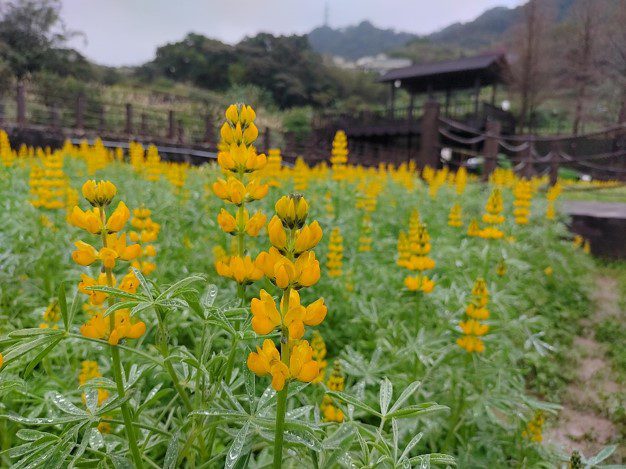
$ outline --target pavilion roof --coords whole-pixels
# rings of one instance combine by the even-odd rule
[[[400,81],[400,87],[404,88],[411,92],[417,93],[429,91],[438,91],[450,89],[465,89],[475,87],[477,82],[482,86],[488,85],[499,82],[505,82],[508,69],[508,65],[504,52],[496,52],[467,57],[463,57],[458,59],[419,64],[390,70],[377,81],[382,82],[393,82]]]

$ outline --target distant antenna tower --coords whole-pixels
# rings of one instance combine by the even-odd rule
[[[328,27],[329,25],[329,9],[328,2],[325,2],[324,13],[324,26]]]

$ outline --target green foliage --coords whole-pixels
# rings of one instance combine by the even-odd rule
[[[344,424],[324,422],[318,409],[327,388],[320,384],[292,384],[285,426],[285,465],[292,467],[443,467],[457,463],[459,467],[541,466],[559,463],[559,455],[520,436],[536,408],[553,414],[554,387],[546,388],[538,377],[568,351],[568,344],[587,305],[586,278],[593,266],[589,258],[571,246],[564,225],[544,220],[545,202],[538,197],[533,202],[533,216],[528,226],[516,226],[511,221],[512,195],[504,191],[508,219],[503,229],[516,239],[490,242],[470,237],[446,224],[449,206],[460,200],[466,220],[481,214],[489,188],[471,183],[461,199],[450,186],[442,187],[436,199],[431,199],[421,181],[413,178],[413,192],[384,175],[376,175],[386,183],[372,218],[373,252],[361,253],[357,249],[362,211],[354,208],[357,184],[320,179],[310,180],[305,194],[310,205],[310,218],[318,220],[326,233],[338,226],[344,235],[344,277],[329,278],[323,270],[319,284],[302,292],[303,304],[323,295],[330,312],[320,331],[326,342],[329,363],[339,360],[346,376],[346,388],[329,394],[346,417]],[[133,408],[141,452],[154,464],[165,467],[264,467],[271,463],[276,398],[267,379],[253,376],[246,368],[246,356],[260,342],[251,329],[249,308],[235,300],[235,286],[214,273],[212,249],[214,245],[229,246],[230,237],[218,229],[215,218],[222,203],[203,189],[221,174],[212,166],[191,169],[183,193],[177,193],[167,181],[147,182],[127,165],[113,163],[93,176],[113,180],[118,187],[118,198],[132,208],[145,204],[161,227],[156,270],[147,280],[140,276],[141,286],[136,295],[98,286],[119,299],[118,307],[125,307],[149,326],[140,340],[123,342],[118,348],[125,364],[125,398],[118,395],[109,364],[107,343],[80,336],[79,327],[89,317],[81,308],[85,296],[75,290],[83,269],[72,263],[69,254],[73,242],[88,235],[67,225],[64,213],[47,213],[55,229],[41,222],[43,212],[29,205],[26,168],[0,169],[0,196],[5,208],[0,213],[0,348],[6,359],[0,374],[0,464],[37,464],[41,457],[63,467],[71,464],[106,467],[128,464],[128,448],[120,409],[126,403]],[[431,234],[437,286],[432,294],[421,298],[403,288],[404,271],[395,264],[396,237],[416,207]],[[490,328],[484,354],[470,356],[456,345],[458,327],[475,278],[486,277],[490,294]],[[51,300],[59,300],[62,318],[57,329],[38,329],[42,312]],[[77,378],[81,360],[97,360],[104,376],[79,386]],[[82,160],[66,157],[65,168],[73,187],[79,188],[86,174]],[[268,215],[279,196],[293,190],[291,180],[283,179],[260,204]],[[326,212],[324,193],[332,190],[337,218]],[[264,234],[248,246],[253,255],[269,245]],[[273,291],[268,281],[249,287],[248,300],[262,288]],[[505,277],[495,276],[495,266],[502,258],[509,269]],[[315,250],[323,264],[327,256],[327,237]],[[109,399],[98,404],[97,388],[109,391]],[[112,428],[110,434],[97,428],[104,422]],[[182,394],[189,396],[191,412],[184,405]],[[550,278],[543,273],[548,265],[555,270]]]
[[[50,70],[60,74],[70,74],[79,79],[89,78],[91,74],[90,65],[83,56],[75,51],[63,48],[66,41],[71,34],[65,28],[60,16],[60,2],[56,0],[25,0],[8,2],[0,12],[0,58],[7,63],[15,76],[20,80],[30,74],[42,69]]]
[[[311,123],[312,113],[310,108],[295,108],[286,112],[283,117],[282,128],[287,132],[292,133],[297,141],[302,141],[311,133]]]

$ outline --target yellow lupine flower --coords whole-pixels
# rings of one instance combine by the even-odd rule
[[[82,187],[82,193],[86,200],[90,202],[94,206],[102,207],[110,204],[117,192],[116,186],[109,181],[102,181],[97,182],[94,180],[87,180]]]
[[[285,364],[281,362],[280,355],[273,341],[269,339],[265,339],[262,348],[258,347],[256,352],[252,352],[248,355],[247,364],[248,368],[254,373],[259,376],[263,376],[272,375],[272,387],[277,391],[281,391],[284,387],[286,381],[290,376],[289,368]]]
[[[129,310],[116,310],[114,326],[112,330],[110,318],[98,313],[91,317],[85,324],[81,326],[80,331],[83,336],[95,339],[101,339],[106,340],[112,345],[117,345],[120,340],[127,338],[136,339],[142,336],[146,330],[146,325],[141,321],[134,322],[130,316]]]
[[[301,228],[305,223],[308,213],[308,204],[304,197],[298,194],[289,194],[291,195],[281,197],[275,204],[275,210],[277,215],[285,226],[289,228]]]
[[[260,279],[263,275],[263,271],[259,269],[249,256],[241,257],[237,255],[217,260],[215,266],[218,273],[221,276],[233,279],[238,283],[244,285],[248,284]]]
[[[68,220],[72,225],[85,230],[93,234],[100,234],[102,230],[102,220],[100,214],[100,210],[97,206],[91,209],[92,210],[82,211],[78,206],[74,206]]]
[[[312,251],[307,251],[298,256],[294,262],[281,255],[277,249],[273,247],[267,252],[261,252],[255,262],[256,266],[273,282],[281,289],[285,289],[290,286],[294,288],[306,287],[314,285],[319,279],[321,274],[320,269],[319,262]]]
[[[319,363],[313,359],[313,351],[307,340],[301,340],[293,346],[290,356],[289,370],[291,377],[303,382],[311,382],[317,378],[319,374]]]

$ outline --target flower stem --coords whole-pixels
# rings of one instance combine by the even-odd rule
[[[193,406],[188,394],[181,385],[175,370],[172,364],[168,359],[169,355],[169,346],[163,318],[163,311],[161,307],[157,307],[155,310],[160,330],[159,333],[160,350],[164,360],[163,364],[171,379],[176,390],[182,400],[186,410],[190,413],[193,409]]]
[[[127,436],[129,446],[133,459],[136,468],[143,469],[142,457],[138,447],[135,432],[133,426],[133,419],[128,401],[124,401],[120,406],[124,422],[125,432]],[[116,345],[110,345],[112,364],[118,395],[122,400],[125,396],[124,381],[119,350]],[[100,207],[100,211],[102,227],[101,235],[103,247],[107,247],[106,224],[106,215],[104,207]],[[114,287],[113,281],[112,268],[105,268],[108,287]],[[115,312],[110,313],[110,331],[112,332],[115,326]],[[110,295],[108,301],[110,306],[114,304],[114,300]]]
[[[279,392],[277,397],[276,420],[274,446],[274,450],[273,469],[279,469],[282,467],[282,452],[284,437],[284,424],[288,391],[288,382],[286,382],[284,388]]]
[[[286,411],[287,398],[288,394],[289,381],[287,380],[282,390],[278,392],[277,398],[276,417],[274,447],[273,469],[280,469],[282,465],[282,452],[284,437],[284,423]],[[289,329],[283,326],[282,331],[280,345],[281,343],[281,360],[288,368],[290,364],[290,356]],[[283,292],[282,311],[283,319],[289,310],[289,304],[291,288],[289,287]]]
[[[133,460],[136,468],[143,468],[142,458],[137,444],[135,432],[133,426],[133,420],[128,402],[126,401],[121,404],[121,410],[124,422],[125,430]],[[111,351],[112,361],[115,380],[119,397],[123,398],[125,394],[120,357],[118,348],[112,344],[110,347]]]

